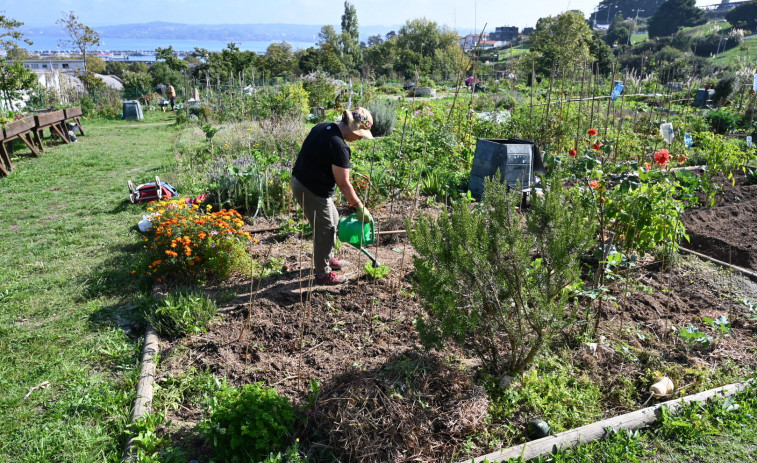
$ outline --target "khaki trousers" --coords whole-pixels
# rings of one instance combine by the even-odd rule
[[[302,208],[307,219],[312,226],[314,235],[313,254],[315,274],[320,277],[330,273],[329,262],[332,258],[336,237],[339,215],[332,199],[318,196],[313,193],[293,176],[290,183],[296,201]]]

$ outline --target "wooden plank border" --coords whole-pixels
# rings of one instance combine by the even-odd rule
[[[659,404],[629,413],[604,420],[512,447],[475,458],[459,461],[463,463],[501,462],[520,457],[526,461],[557,450],[572,447],[605,437],[608,427],[616,431],[621,429],[632,430],[647,426],[653,423],[658,419],[661,407],[666,406],[672,411],[678,410],[687,402],[702,402],[714,397],[726,397],[745,391],[749,385],[753,384],[753,379],[739,383],[735,383]]]

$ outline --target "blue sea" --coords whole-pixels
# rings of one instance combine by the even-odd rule
[[[150,52],[158,48],[167,48],[171,45],[175,51],[192,51],[196,48],[202,48],[212,51],[220,51],[226,48],[230,41],[199,40],[144,39],[101,38],[98,49],[103,52],[114,51],[133,51],[137,50]],[[67,48],[59,45],[61,37],[53,36],[24,36],[32,41],[33,45],[24,47],[31,51],[62,51]],[[264,53],[270,44],[282,41],[247,41],[245,42],[234,42],[240,50]],[[294,42],[286,41],[296,50],[314,47],[316,43],[306,42]]]

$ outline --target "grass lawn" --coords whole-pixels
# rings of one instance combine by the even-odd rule
[[[130,338],[122,328],[135,316],[132,302],[141,289],[130,271],[141,247],[132,228],[141,217],[142,207],[129,204],[126,180],[145,181],[172,171],[172,141],[175,129],[167,125],[172,115],[157,112],[144,122],[82,120],[87,136],[79,136],[79,143],[51,145],[39,158],[26,157],[27,149],[19,149],[13,173],[0,180],[0,256],[0,349],[0,423],[0,462],[62,462],[119,461],[136,382],[141,332]],[[47,381],[50,387],[36,389],[25,398],[30,389]]]
[[[644,42],[649,39],[648,38],[648,33],[642,33],[638,34],[633,34],[631,37],[631,41],[632,45],[636,45]]]
[[[681,28],[680,32],[689,35],[693,37],[701,37],[713,34],[723,29],[731,27],[729,23],[723,19],[710,22],[701,25],[690,27],[685,27]]]
[[[738,46],[719,54],[717,60],[718,66],[725,67],[732,64],[736,64],[737,60],[742,60],[746,63],[750,64],[754,64],[757,59],[757,37],[752,37],[742,41],[742,43]],[[710,60],[714,62],[714,57]]]
[[[500,53],[500,60],[502,60],[510,58],[514,58],[527,53],[530,51],[530,44],[524,44],[514,47],[504,48]]]

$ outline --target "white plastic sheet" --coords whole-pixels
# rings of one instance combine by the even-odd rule
[[[664,123],[660,125],[660,133],[663,138],[668,144],[672,143],[675,135],[674,134],[673,123]]]

